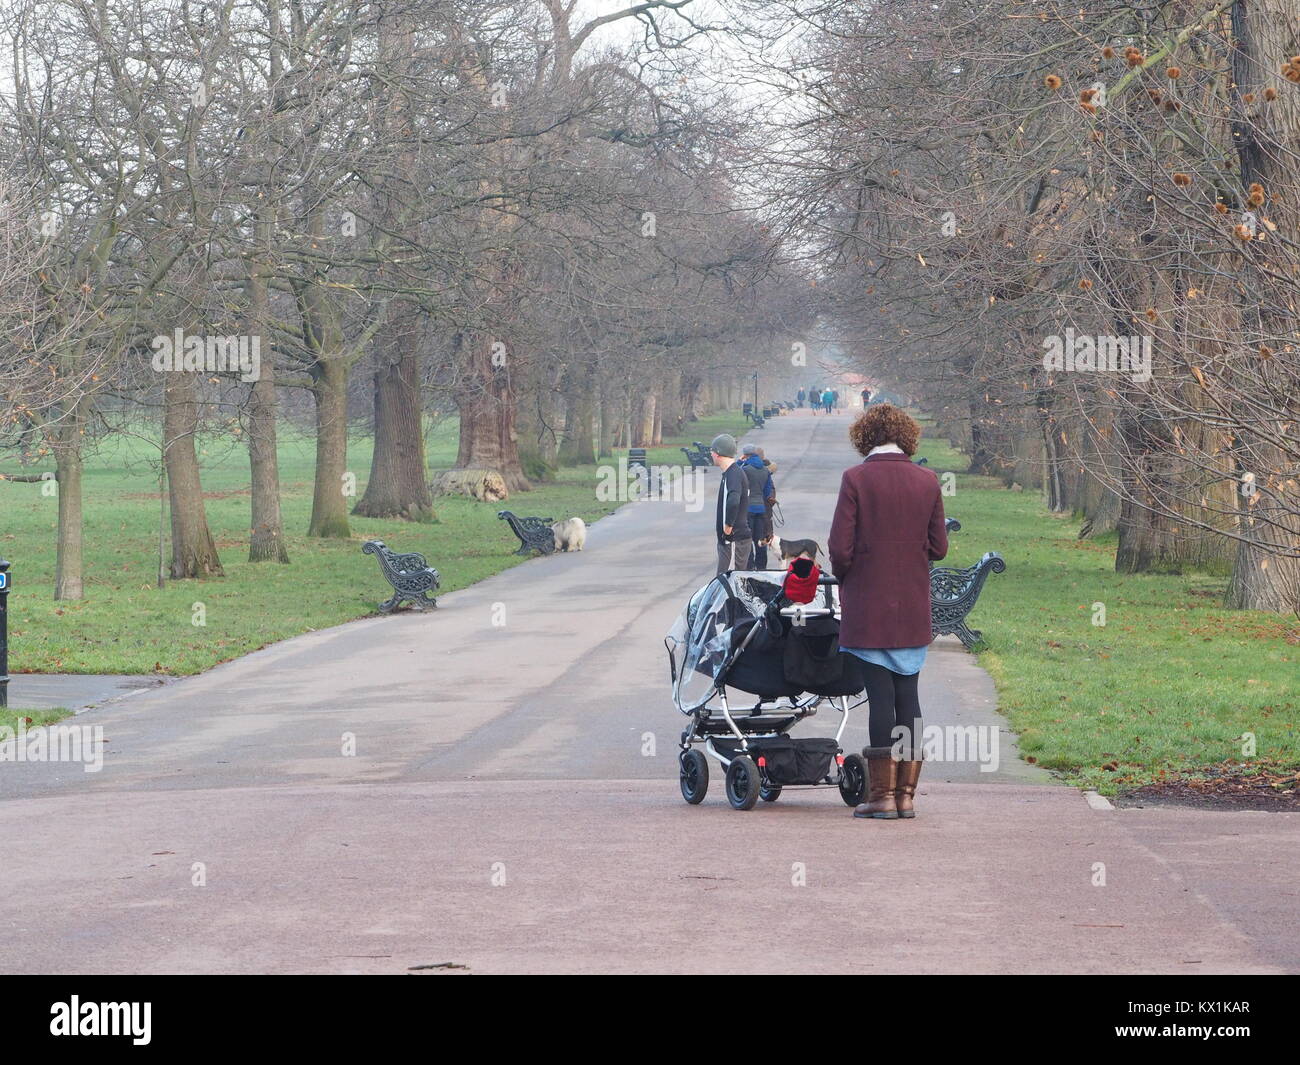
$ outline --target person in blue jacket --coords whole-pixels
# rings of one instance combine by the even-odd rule
[[[767,550],[772,533],[768,502],[775,497],[774,481],[755,444],[745,444],[742,449],[742,459],[740,464],[744,470],[749,487],[748,520],[752,543],[751,568],[755,570],[767,570]]]

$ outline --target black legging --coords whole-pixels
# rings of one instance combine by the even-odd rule
[[[751,570],[766,570],[768,566],[768,550],[766,545],[759,542],[768,540],[771,535],[770,516],[764,512],[750,512],[749,519],[753,546],[751,556]]]
[[[866,689],[869,700],[869,731],[871,747],[881,748],[893,746],[899,740],[894,731],[899,725],[909,731],[903,735],[902,751],[905,757],[910,753],[909,739],[919,750],[922,740],[921,731],[923,727],[918,695],[919,674],[906,675],[896,673],[881,665],[863,662],[862,666],[866,680]]]

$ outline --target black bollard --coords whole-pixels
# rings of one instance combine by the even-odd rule
[[[10,563],[0,557],[0,708],[8,706],[8,685],[9,681],[8,670],[7,615],[7,602],[9,591],[9,573]]]

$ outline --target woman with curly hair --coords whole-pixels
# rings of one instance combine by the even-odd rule
[[[840,648],[862,660],[869,703],[870,746],[864,750],[869,776],[868,801],[855,808],[854,817],[888,819],[915,817],[913,801],[921,767],[921,717],[918,694],[919,675],[931,637],[929,563],[945,557],[948,545],[940,486],[936,475],[911,461],[920,436],[920,425],[892,403],[877,403],[860,415],[850,429],[850,439],[865,461],[844,472],[827,548],[833,571],[841,586]]]

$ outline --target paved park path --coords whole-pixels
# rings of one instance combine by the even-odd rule
[[[0,972],[407,972],[418,966],[466,965],[469,972],[601,971],[1300,972],[1300,819],[1270,813],[1093,809],[1081,794],[1020,761],[1005,730],[997,772],[966,762],[927,765],[914,822],[855,822],[834,789],[793,792],[744,814],[726,805],[718,772],[703,806],[680,801],[674,757],[683,720],[672,705],[662,638],[690,594],[711,575],[714,470],[702,510],[657,501],[631,504],[591,528],[585,552],[536,560],[443,598],[438,612],[362,621],[296,638],[192,678],[95,708],[75,720],[105,728],[105,767],[90,775],[74,765],[25,764],[0,766]],[[856,459],[845,440],[848,417],[796,414],[753,433],[776,462],[787,535],[825,539],[840,471]],[[927,724],[1000,725],[992,683],[954,639],[936,642],[921,685]],[[1015,545],[988,543],[970,523],[952,538],[951,560],[962,565],[995,548],[1015,567]],[[845,734],[850,750],[866,743],[865,712]],[[825,714],[811,731],[834,731]],[[387,595],[375,568],[374,597]]]

